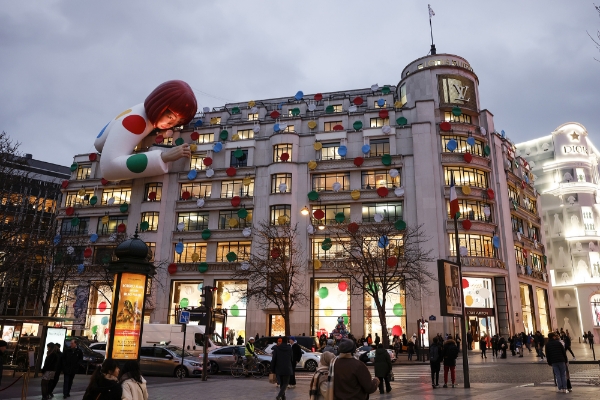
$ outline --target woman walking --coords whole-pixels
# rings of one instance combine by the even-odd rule
[[[48,400],[50,393],[50,382],[53,381],[56,369],[57,369],[59,360],[54,343],[48,343],[47,348],[47,352],[45,361],[41,371],[42,373],[41,385],[42,395],[42,400]]]
[[[392,365],[390,356],[386,349],[384,349],[382,344],[378,344],[375,352],[374,365],[374,369],[375,375],[379,380],[379,390],[380,394],[384,394],[384,380],[385,384],[386,392],[389,393],[392,389],[390,383],[390,374],[392,371]]]
[[[333,352],[328,351],[324,351],[320,358],[319,365],[313,376],[310,386],[310,400],[327,400],[327,384],[329,373],[329,367],[332,361],[336,357]]]
[[[485,336],[482,336],[479,342],[479,344],[481,352],[481,358],[485,358],[487,359],[486,353],[487,347],[487,341]]]
[[[88,386],[82,400],[121,400],[123,391],[118,379],[120,370],[118,365],[114,359],[107,359],[103,362],[102,366],[96,369],[91,378]]]
[[[148,395],[146,383],[146,380],[141,376],[139,364],[136,360],[127,360],[125,363],[121,372],[119,381],[120,381],[122,389],[122,400],[148,400]]]
[[[432,346],[430,346],[429,353],[432,386],[434,389],[439,386],[439,377],[440,367],[442,355],[442,350],[440,346],[438,337],[434,337]]]
[[[450,339],[445,341],[443,347],[444,371],[444,383],[443,387],[447,389],[448,375],[448,371],[452,372],[451,373],[452,388],[456,387],[455,386],[455,382],[456,378],[455,374],[456,362],[459,352],[454,340]]]

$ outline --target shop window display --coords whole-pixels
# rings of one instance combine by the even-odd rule
[[[87,325],[87,329],[84,331],[84,335],[90,338],[103,342],[107,341],[108,337],[111,308],[112,294],[112,287],[107,285],[99,285],[96,290],[92,288],[89,305],[89,321]]]
[[[176,318],[176,311],[180,308],[201,306],[201,299],[203,283],[203,280],[184,280],[180,281],[172,281],[172,286],[169,313],[169,323],[173,324],[177,323]]]
[[[532,290],[530,285],[524,284],[520,284],[520,292],[522,311],[522,317],[525,331],[528,333],[536,331],[535,318],[533,312],[533,305]],[[569,332],[574,332],[571,328]]]
[[[236,339],[240,336],[246,340],[245,323],[246,325],[246,301],[242,297],[240,292],[246,291],[247,283],[243,281],[224,280],[216,282],[217,292],[217,306],[227,310],[227,315],[225,331],[225,338],[228,344],[236,345]]]
[[[349,328],[350,304],[349,282],[345,280],[333,279],[320,279],[315,281],[314,304],[314,322],[315,332],[317,336],[324,334],[327,336],[332,332],[337,324],[337,320],[340,316],[344,318],[344,324]]]
[[[462,281],[462,285],[464,292],[464,302],[468,319],[469,320],[467,328],[475,339],[485,335],[490,338],[497,333],[496,326],[492,279],[471,277],[463,277]],[[474,347],[478,350],[478,340],[474,340]]]
[[[593,322],[593,326],[596,327],[600,327],[600,294],[595,294],[591,299],[591,307]]]
[[[391,338],[396,335],[400,336],[406,332],[407,323],[406,306],[406,298],[404,290],[397,288],[387,293],[385,305],[386,311],[386,317],[387,333]],[[365,335],[371,334],[374,338],[376,333],[382,336],[382,329],[376,305],[374,299],[368,294],[364,292]],[[381,288],[377,285],[377,297],[382,300]]]

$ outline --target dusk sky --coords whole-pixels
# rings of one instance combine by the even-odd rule
[[[196,94],[200,108],[220,106],[225,103],[294,95],[301,89],[305,94],[398,84],[402,69],[413,60],[426,55],[431,47],[427,2],[391,0],[373,1],[342,0],[300,1],[184,1],[116,1],[88,2],[71,0],[19,1],[0,1],[0,128],[21,143],[20,152],[32,153],[34,158],[68,166],[75,154],[92,152],[94,139],[103,126],[120,112],[142,101],[160,83],[174,78],[189,82]],[[480,106],[493,112],[497,131],[503,130],[515,143],[548,134],[563,123],[572,121],[584,124],[596,146],[600,147],[600,117],[598,96],[600,75],[600,53],[586,32],[595,36],[600,27],[600,19],[592,1],[429,1],[436,15],[432,18],[434,39],[438,52],[460,55],[469,61],[479,79]]]

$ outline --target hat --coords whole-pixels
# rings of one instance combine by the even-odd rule
[[[332,339],[328,339],[327,342],[328,345],[332,345],[334,344],[334,340]]]
[[[336,357],[334,353],[327,351],[326,351],[322,353],[322,354],[319,362],[321,366],[328,367],[333,359]]]
[[[352,340],[345,338],[343,339],[342,339],[338,346],[338,349],[339,353],[354,353],[356,349],[356,345],[355,344]]]
[[[296,341],[296,340],[295,336],[291,336],[290,335],[289,340]]]
[[[254,340],[254,337],[250,337],[248,340],[248,341],[253,340]]]

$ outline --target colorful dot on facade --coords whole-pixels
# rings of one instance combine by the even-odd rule
[[[138,115],[130,115],[123,119],[122,123],[125,128],[132,133],[138,135],[143,133],[146,127],[146,122],[144,118]]]
[[[110,122],[105,125],[105,126],[100,132],[97,137],[98,138],[100,138],[103,134],[105,131],[107,127],[110,123]]]
[[[130,171],[135,173],[139,173],[143,172],[146,168],[148,164],[148,157],[144,154],[137,154],[129,157],[126,162],[127,167]]]
[[[116,120],[117,120],[121,117],[128,114],[133,111],[130,109],[128,109],[124,111],[118,115],[115,119]]]

